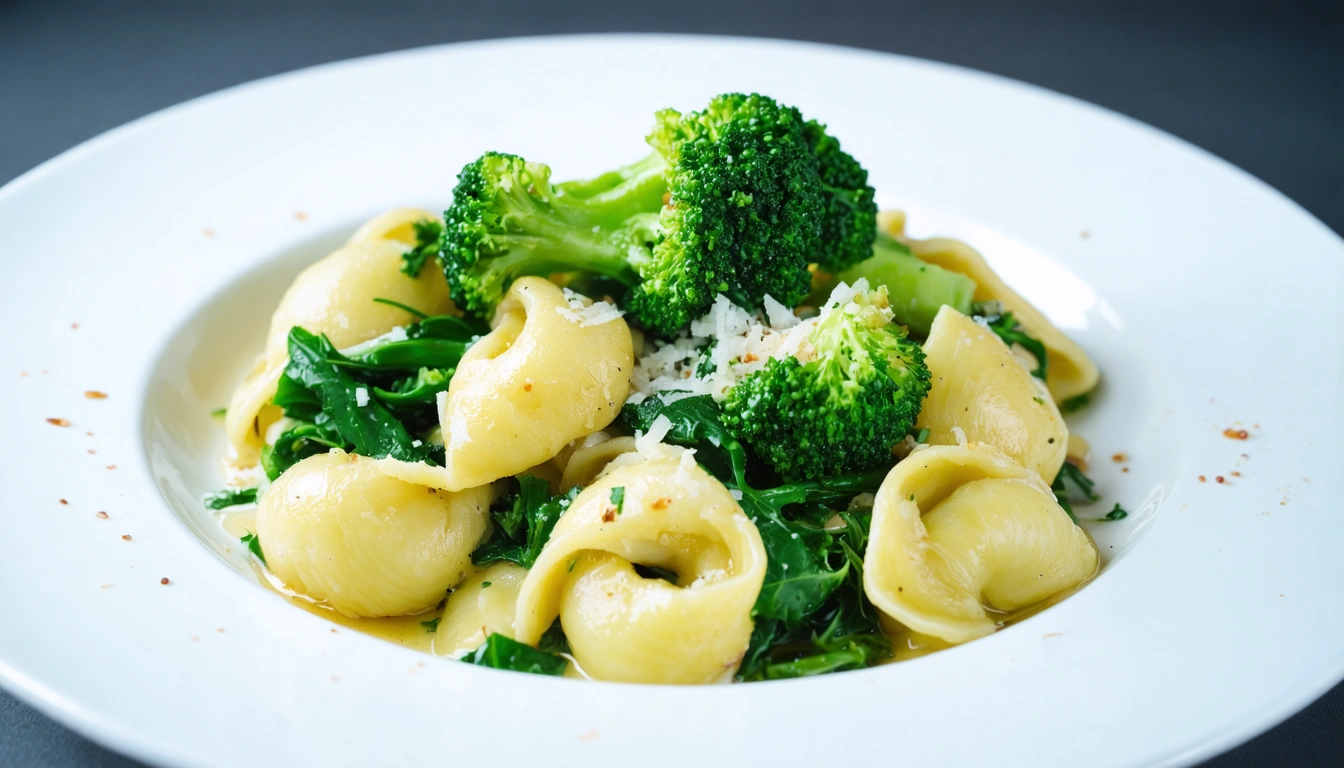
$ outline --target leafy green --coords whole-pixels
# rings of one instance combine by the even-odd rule
[[[227,489],[211,494],[207,494],[204,498],[204,502],[207,507],[216,511],[235,506],[247,505],[256,503],[258,490],[256,487],[244,489]]]
[[[1129,513],[1118,504],[1117,502],[1114,507],[1103,519],[1109,521],[1114,521],[1123,519],[1127,517]]]
[[[677,585],[679,580],[679,575],[676,571],[662,567],[639,564],[635,564],[634,567],[636,574],[645,579],[660,579],[668,582],[673,585]]]
[[[1100,496],[1093,491],[1094,481],[1087,477],[1079,467],[1071,462],[1066,461],[1062,466],[1051,487],[1059,504],[1076,523],[1077,519],[1072,507],[1072,503],[1090,503],[1099,500]]]
[[[224,418],[227,414],[227,407],[222,407],[212,410],[210,413],[211,416],[215,418]]]
[[[324,414],[319,412],[316,417],[321,423],[302,422],[280,434],[274,444],[263,447],[261,458],[261,464],[269,479],[273,481],[290,467],[307,457],[329,451],[333,448],[348,449],[349,445],[331,425],[330,419]]]
[[[442,619],[442,617],[437,617],[430,620],[420,622],[420,625],[425,628],[427,633],[433,633],[437,631],[438,626]]]
[[[558,617],[543,635],[537,645],[538,650],[554,654],[570,654],[571,650]]]
[[[1008,345],[1019,344],[1033,356],[1037,364],[1030,374],[1043,381],[1047,378],[1048,355],[1045,345],[1038,339],[1023,331],[1011,312],[1004,312],[1000,303],[996,301],[975,303],[971,309],[974,314],[984,319],[987,327],[997,335]]]
[[[576,486],[567,493],[552,497],[545,481],[530,475],[517,477],[518,489],[492,508],[491,516],[496,528],[490,539],[472,553],[472,562],[479,566],[498,561],[510,561],[524,568],[531,568],[548,540],[555,525],[581,489]]]
[[[625,492],[624,486],[611,488],[609,499],[615,507],[616,514],[621,514],[623,510],[623,504]]]
[[[427,445],[416,446],[403,424],[381,403],[371,396],[369,386],[356,380],[338,364],[343,358],[326,337],[313,334],[300,327],[294,327],[289,334],[290,361],[280,381],[275,402],[285,408],[286,415],[301,418],[309,413],[314,400],[320,403],[321,413],[330,419],[330,427],[359,454],[376,458],[390,457],[409,462],[429,462],[433,450]],[[302,406],[302,415],[286,402]],[[307,394],[299,398],[298,390],[306,390]]]
[[[491,633],[484,644],[463,658],[464,662],[492,668],[555,676],[563,674],[568,664],[567,660],[560,656],[528,646],[498,633]]]
[[[249,551],[264,565],[268,565],[262,549],[259,537],[254,532],[250,532],[239,538],[241,542],[247,545]]]
[[[420,319],[430,317],[427,313],[405,304],[391,299],[376,297],[371,300],[375,303],[381,304],[398,308]]]
[[[426,219],[412,223],[416,239],[416,244],[402,256],[404,262],[401,271],[405,274],[413,278],[418,276],[427,261],[438,256],[439,248],[439,242],[443,228],[442,223],[434,219]]]
[[[398,380],[391,389],[373,388],[372,392],[381,401],[391,406],[400,406],[436,403],[437,394],[448,389],[455,369],[420,368],[415,376]]]

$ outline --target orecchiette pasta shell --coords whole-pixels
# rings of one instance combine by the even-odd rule
[[[278,381],[284,371],[285,364],[271,362],[263,355],[257,359],[253,369],[245,380],[235,391],[226,411],[224,427],[229,446],[229,462],[240,468],[257,464],[268,427],[282,416],[281,410],[270,403],[277,390]]]
[[[566,491],[576,486],[587,486],[602,472],[614,458],[636,451],[635,438],[626,436],[609,439],[598,444],[577,449],[570,455],[564,469],[560,485],[562,490]]]
[[[1082,583],[1097,571],[1099,556],[1089,536],[1070,520],[1040,476],[1020,466],[1003,452],[987,444],[973,443],[963,446],[936,446],[914,453],[890,472],[876,495],[869,543],[864,560],[864,589],[870,600],[884,613],[914,631],[956,644],[992,633],[997,625],[987,609],[1007,611],[1029,606]]]
[[[475,650],[486,641],[488,635],[494,632],[514,639],[514,624],[518,594],[528,570],[511,563],[499,562],[476,571],[460,583],[449,598],[435,633],[433,648],[436,654],[457,658]]]
[[[397,307],[375,302],[375,298],[388,299],[430,314],[444,314],[453,310],[444,274],[431,262],[414,279],[401,272],[408,243],[402,237],[413,221],[435,218],[430,213],[413,209],[401,209],[379,217],[362,227],[346,245],[304,270],[290,286],[273,316],[267,343],[267,358],[274,362],[287,357],[287,338],[291,328],[299,326],[314,333],[325,334],[337,348],[349,347],[376,337],[416,319],[413,315]]]
[[[497,312],[492,332],[473,345],[462,358],[445,398],[441,399],[441,424],[445,441],[445,468],[431,472],[413,467],[390,468],[393,472],[416,471],[415,479],[449,489],[473,487],[524,471],[556,456],[571,442],[611,424],[627,397],[633,360],[630,330],[620,317],[586,327],[562,313],[571,310],[561,289],[541,278],[527,276],[514,282]]]
[[[289,587],[354,618],[416,614],[432,607],[471,570],[470,554],[488,532],[489,486],[451,493],[405,482],[383,474],[373,459],[337,451],[307,458],[287,470],[263,495],[257,513],[257,530],[270,570]]]
[[[915,426],[930,429],[928,442],[935,445],[955,445],[962,440],[988,443],[1004,451],[1018,463],[1052,481],[1066,457],[1069,431],[1055,403],[1038,379],[1034,378],[996,334],[947,305],[939,310],[922,350],[933,381]]]
[[[982,255],[964,242],[947,238],[920,240],[903,238],[905,221],[903,212],[889,211],[879,215],[879,226],[894,236],[902,237],[915,256],[925,261],[965,275],[976,281],[977,285],[973,301],[997,300],[1016,318],[1023,328],[1041,341],[1047,349],[1049,390],[1057,402],[1088,392],[1095,388],[1099,379],[1099,369],[1081,348],[1053,325],[1043,314],[1006,284],[989,266]]]
[[[671,457],[632,464],[611,472],[581,493],[560,520],[536,564],[522,584],[515,623],[518,640],[534,645],[558,615],[576,659],[586,673],[597,679],[649,683],[705,683],[733,673],[747,648],[753,626],[750,613],[765,576],[766,555],[758,532],[723,485],[691,461]],[[669,569],[677,573],[677,583],[639,576],[633,564]],[[620,509],[611,499],[614,488],[624,488]]]

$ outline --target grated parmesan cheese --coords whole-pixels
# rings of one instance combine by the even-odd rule
[[[568,307],[556,307],[557,313],[581,327],[588,327],[600,325],[622,317],[626,313],[610,302],[604,301],[594,301],[567,288],[562,288],[563,293],[567,301]]]

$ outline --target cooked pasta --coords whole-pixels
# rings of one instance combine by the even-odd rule
[[[946,305],[938,313],[923,349],[933,382],[915,426],[929,429],[928,443],[935,445],[956,445],[967,440],[991,444],[1043,478],[1054,479],[1064,460],[1068,443],[1068,428],[1045,386],[1035,379],[993,332]]]
[[[876,494],[869,545],[864,559],[864,587],[866,595],[882,612],[917,632],[955,644],[990,634],[997,626],[992,612],[1005,612],[1033,604],[1078,585],[1095,573],[1100,556],[1087,533],[1073,523],[1038,474],[1022,467],[997,448],[980,442],[961,446],[934,447],[916,453],[891,471]]]
[[[557,616],[582,669],[596,679],[632,682],[704,683],[730,676],[746,651],[752,630],[751,610],[764,578],[766,557],[759,534],[724,486],[683,454],[637,462],[611,472],[580,494],[552,533],[551,540],[521,586],[515,627],[519,641],[535,644]],[[675,583],[638,573],[636,566],[655,566],[675,574]],[[614,490],[621,489],[619,502],[612,502]]]
[[[396,616],[417,613],[432,607],[471,570],[470,554],[488,531],[489,486],[451,493],[406,483],[383,474],[370,458],[335,451],[307,458],[291,468],[262,496],[257,515],[257,529],[269,569],[292,589],[352,617]]]
[[[956,239],[905,239],[903,213],[878,214],[865,171],[820,124],[760,94],[723,94],[700,113],[659,112],[648,158],[591,179],[553,183],[549,165],[490,151],[464,166],[443,216],[408,207],[364,222],[341,248],[299,274],[274,312],[264,348],[225,412],[228,490],[205,497],[210,509],[256,503],[256,518],[243,540],[272,587],[354,628],[394,627],[446,659],[499,669],[609,681],[674,684],[780,679],[867,668],[966,643],[1061,600],[1097,572],[1101,557],[1084,525],[1108,525],[1127,516],[1118,504],[1105,518],[1081,513],[1102,491],[1084,473],[1091,446],[1064,421],[1099,381],[1088,355],[999,278],[978,253]]]

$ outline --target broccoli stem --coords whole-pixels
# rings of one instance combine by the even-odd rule
[[[589,180],[578,180],[559,183],[554,186],[563,196],[584,201],[586,211],[601,226],[615,226],[633,214],[657,211],[662,208],[668,189],[665,177],[666,163],[660,153],[654,152],[639,161]]]
[[[874,256],[835,276],[849,284],[866,277],[871,287],[886,286],[895,321],[907,326],[911,332],[920,336],[927,336],[940,306],[948,305],[968,315],[977,284],[969,277],[923,261],[913,255],[905,245],[880,232],[874,243]]]

